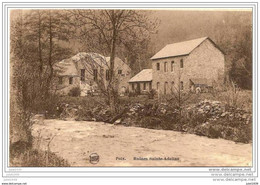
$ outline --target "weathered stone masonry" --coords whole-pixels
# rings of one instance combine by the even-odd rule
[[[205,78],[208,82],[213,83],[223,83],[224,79],[224,66],[225,60],[223,52],[219,50],[213,42],[208,38],[199,45],[187,55],[178,56],[163,58],[156,59],[152,59],[152,65],[153,77],[152,88],[158,90],[158,92],[162,94],[171,92],[171,88],[179,88],[178,85],[183,83],[183,90],[188,90],[190,86],[190,79],[199,78]],[[182,67],[181,60],[184,62]],[[157,65],[160,66],[158,71]]]

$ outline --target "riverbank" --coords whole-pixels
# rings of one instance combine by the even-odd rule
[[[167,130],[159,130],[134,127],[128,127],[117,125],[108,124],[100,122],[74,121],[65,121],[53,119],[49,119],[40,124],[34,124],[32,133],[36,141],[40,141],[39,146],[41,150],[49,150],[59,156],[67,160],[71,166],[161,166],[250,166],[252,159],[252,144],[244,144],[222,139],[211,139],[206,137],[190,134]]]

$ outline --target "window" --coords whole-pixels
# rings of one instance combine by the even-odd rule
[[[167,72],[168,70],[167,62],[165,62],[164,65],[164,72]]]
[[[175,91],[174,90],[174,81],[172,81],[171,86],[171,92]]]
[[[149,90],[153,89],[152,88],[152,83],[150,81],[149,86]]]
[[[73,77],[69,77],[69,84],[73,84]]]
[[[164,87],[164,94],[167,94],[168,84],[168,82],[165,82]]]
[[[104,68],[102,67],[100,67],[100,75],[102,75],[103,77],[104,73]]]
[[[122,70],[118,70],[118,74],[122,74]]]
[[[180,68],[183,68],[183,59],[181,59],[180,62]]]
[[[157,90],[159,90],[160,86],[160,82],[157,82]]]
[[[61,77],[59,77],[59,84],[62,84],[63,80],[63,78]]]
[[[157,70],[160,70],[160,63],[157,63]]]
[[[109,70],[106,70],[106,80],[108,81],[110,78],[110,74]]]
[[[171,72],[173,72],[174,68],[174,61],[172,61],[171,64]]]
[[[180,90],[183,90],[184,89],[183,85],[183,81],[181,81],[180,84]]]
[[[81,81],[85,81],[85,69],[81,69]]]
[[[146,90],[146,83],[144,81],[143,86],[143,90]]]
[[[135,90],[134,83],[132,83],[132,90],[134,91]]]
[[[93,71],[94,81],[97,81],[97,69],[94,69]]]

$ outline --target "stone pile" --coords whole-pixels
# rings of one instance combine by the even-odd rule
[[[205,99],[197,104],[188,106],[185,110],[189,113],[202,114],[207,115],[208,119],[208,121],[217,121],[215,120],[222,118],[231,119],[236,119],[240,121],[245,121],[245,122],[247,125],[249,121],[252,116],[251,114],[246,112],[246,111],[239,108],[235,108],[229,107],[227,112],[227,110],[226,105],[218,101],[213,101]]]
[[[68,120],[87,121],[101,121],[106,122],[111,118],[111,114],[108,107],[103,107],[100,105],[99,105],[92,109],[87,108],[83,108],[83,107],[79,105],[69,104],[61,104],[61,105],[57,107],[57,111],[60,112],[59,117],[60,119],[64,120]]]

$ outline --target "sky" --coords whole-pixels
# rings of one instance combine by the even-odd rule
[[[175,11],[177,10],[169,11],[162,10],[160,11],[152,11],[151,19],[158,18],[161,22],[158,28],[158,34],[152,36],[152,42],[154,46],[157,51],[167,44],[204,37],[208,36],[216,42],[218,42],[218,35],[224,32],[228,35],[230,35],[232,31],[235,33],[240,31],[238,30],[252,22],[252,11],[185,11]],[[231,27],[237,30],[230,29],[230,27]]]

